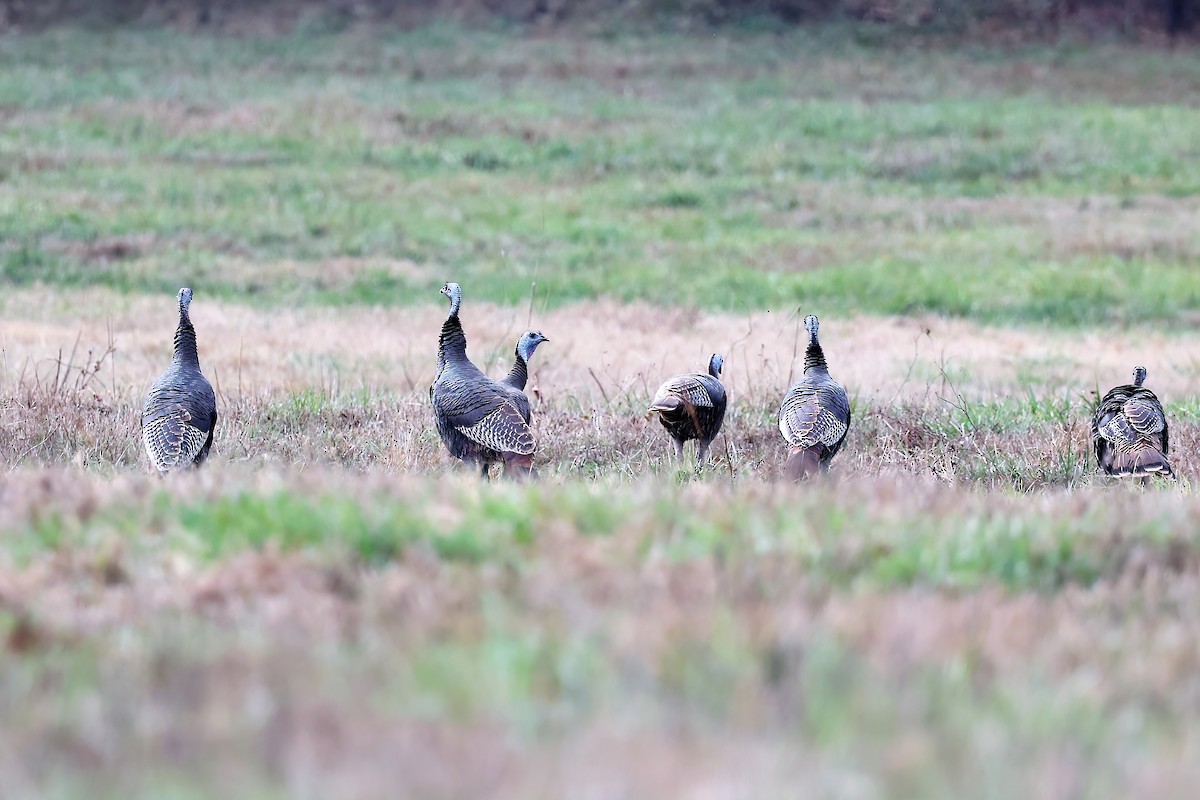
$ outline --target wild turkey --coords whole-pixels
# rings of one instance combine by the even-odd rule
[[[498,383],[508,389],[510,395],[517,406],[527,424],[531,423],[531,414],[529,401],[524,391],[528,378],[528,363],[531,359],[536,349],[541,343],[550,341],[539,331],[526,331],[519,339],[515,349],[514,362],[508,374],[502,379]]]
[[[1145,367],[1138,366],[1133,370],[1133,384],[1117,386],[1104,395],[1097,407],[1092,422],[1092,442],[1098,465],[1107,475],[1147,477],[1153,475],[1174,476],[1167,458],[1169,447],[1168,425],[1161,405],[1154,392],[1142,386],[1148,374]]]
[[[725,390],[719,379],[723,366],[723,356],[714,353],[710,359],[707,375],[698,373],[681,375],[671,378],[660,386],[648,410],[650,414],[657,413],[662,424],[674,441],[677,460],[682,461],[684,445],[689,440],[697,440],[697,464],[703,466],[710,446],[721,429],[727,403]]]
[[[174,338],[174,353],[170,367],[152,384],[141,418],[142,439],[152,464],[163,475],[173,470],[200,465],[209,454],[218,417],[214,389],[200,371],[195,330],[188,315],[193,290],[185,287],[180,289],[178,295],[179,319]]]
[[[503,462],[505,472],[519,477],[533,475],[534,438],[522,412],[510,393],[512,388],[491,380],[469,360],[466,354],[466,338],[459,320],[462,292],[458,283],[446,283],[441,292],[450,299],[450,310],[440,332],[436,377],[429,390],[439,436],[452,456],[465,462],[479,464],[482,476],[487,478],[491,463]]]
[[[845,390],[831,378],[818,337],[819,322],[816,316],[810,315],[803,320],[809,336],[805,357],[803,377],[787,391],[779,412],[779,429],[790,447],[784,473],[792,480],[810,477],[820,470],[826,470],[830,461],[843,444],[850,424],[850,408]]]

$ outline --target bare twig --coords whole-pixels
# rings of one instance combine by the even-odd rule
[[[532,316],[535,296],[536,294],[536,279],[531,282],[531,289],[528,310],[526,329],[532,329]]]
[[[722,438],[726,454],[727,462],[727,466],[729,470],[731,484],[735,483],[735,473],[733,463],[733,459],[729,442],[727,435],[723,432],[721,433]]]
[[[606,405],[609,406],[610,402],[608,395],[601,382],[592,368],[588,367],[588,372],[599,389]]]
[[[111,356],[109,360],[111,378],[110,393],[112,396],[112,401],[114,405],[118,402],[115,362],[115,355],[116,351],[114,330],[112,318],[110,317],[107,324],[108,334],[108,350]]]
[[[215,394],[223,407],[227,406],[228,404],[221,387],[218,369],[215,366],[211,367]]]
[[[60,380],[60,373],[63,362],[62,357],[62,350],[61,347],[55,360],[55,372],[54,379],[51,391],[52,395],[56,396],[59,394]]]
[[[408,369],[408,357],[398,362],[401,373],[409,392],[415,391],[417,385],[416,381]]]
[[[973,432],[978,430],[978,424],[970,412],[969,403],[961,394],[947,372],[945,366],[944,351],[939,361],[939,371],[943,379],[943,384],[948,385],[954,394],[955,400],[950,400],[938,394],[938,399],[947,403],[961,412],[966,420],[969,428]]]
[[[27,448],[19,454],[17,456],[10,467],[10,472],[15,470],[25,458],[44,446],[50,438],[50,434],[48,434],[37,443]]]
[[[919,343],[922,335],[927,336],[931,336],[931,329],[925,328],[922,332],[917,334],[913,339],[914,347],[913,355],[909,362],[903,379],[888,402],[889,405],[895,401],[899,396],[904,387],[910,379],[919,356]]]

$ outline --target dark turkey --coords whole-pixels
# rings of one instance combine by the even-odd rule
[[[710,358],[708,374],[687,374],[673,377],[660,386],[647,413],[657,413],[662,424],[674,441],[677,459],[682,462],[685,441],[697,440],[697,464],[703,465],[712,442],[720,431],[727,406],[726,392],[719,379],[723,366],[723,356],[714,353]]]
[[[1134,368],[1132,384],[1117,386],[1104,395],[1097,407],[1092,422],[1092,442],[1098,465],[1107,475],[1146,477],[1153,475],[1174,476],[1167,458],[1169,448],[1168,425],[1161,405],[1154,392],[1142,386],[1148,372],[1145,367],[1139,366]]]
[[[526,331],[519,339],[515,349],[514,362],[509,373],[498,382],[506,388],[528,425],[531,421],[531,414],[529,400],[524,391],[528,378],[528,364],[539,344],[550,341],[539,331]]]
[[[152,384],[141,418],[142,439],[151,462],[161,475],[182,468],[199,466],[210,452],[217,420],[216,398],[212,386],[200,371],[195,330],[188,315],[193,290],[185,287],[178,292],[179,319],[174,338],[174,353],[170,367]]]
[[[450,299],[450,310],[440,333],[436,377],[429,390],[439,436],[452,456],[465,462],[478,464],[485,479],[492,463],[501,462],[506,473],[521,477],[533,474],[534,438],[524,415],[510,392],[512,388],[491,380],[469,360],[466,354],[466,338],[459,320],[462,292],[458,283],[446,283],[441,292]]]
[[[779,429],[790,448],[784,472],[792,480],[800,480],[827,469],[830,461],[843,445],[850,423],[850,407],[845,390],[831,378],[818,336],[819,323],[817,317],[810,315],[803,320],[810,339],[806,348],[803,377],[788,390],[779,410]]]

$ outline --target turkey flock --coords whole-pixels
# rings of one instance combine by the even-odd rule
[[[459,318],[463,297],[460,284],[449,281],[441,290],[451,305],[438,337],[436,376],[428,391],[438,435],[452,457],[477,466],[485,480],[496,463],[505,475],[519,479],[537,476],[530,401],[525,393],[529,362],[540,344],[551,341],[539,331],[526,331],[518,340],[511,372],[500,380],[492,380],[468,358],[466,337]],[[151,464],[161,475],[201,465],[211,450],[218,416],[213,388],[200,370],[196,333],[189,316],[192,289],[178,290],[178,321],[171,364],[150,388],[141,418],[142,439]],[[819,338],[819,319],[811,314],[804,319],[807,338],[802,377],[786,391],[778,412],[778,427],[787,449],[784,474],[794,482],[825,472],[845,442],[852,421],[847,391],[832,378]],[[1107,475],[1127,477],[1175,476],[1169,462],[1168,424],[1158,397],[1144,385],[1148,370],[1138,365],[1133,372],[1133,383],[1112,388],[1100,401],[1091,420],[1091,442],[1098,466]],[[725,362],[721,354],[712,354],[706,373],[679,374],[663,382],[646,412],[657,417],[674,443],[677,461],[682,462],[685,442],[696,440],[697,466],[703,466],[713,441],[721,431],[727,406],[727,392],[719,379]]]

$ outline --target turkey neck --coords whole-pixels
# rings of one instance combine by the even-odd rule
[[[438,363],[443,364],[450,358],[466,358],[466,338],[457,314],[452,312],[447,318],[443,324],[439,340]]]
[[[523,391],[527,383],[528,375],[527,362],[518,349],[516,353],[515,360],[505,381],[507,383]]]
[[[196,334],[187,312],[181,309],[179,322],[174,337],[174,361],[181,365],[199,368]]]
[[[827,364],[821,347],[817,339],[814,335],[810,340],[805,353],[804,368],[805,372],[812,370],[816,370],[827,373]]]

